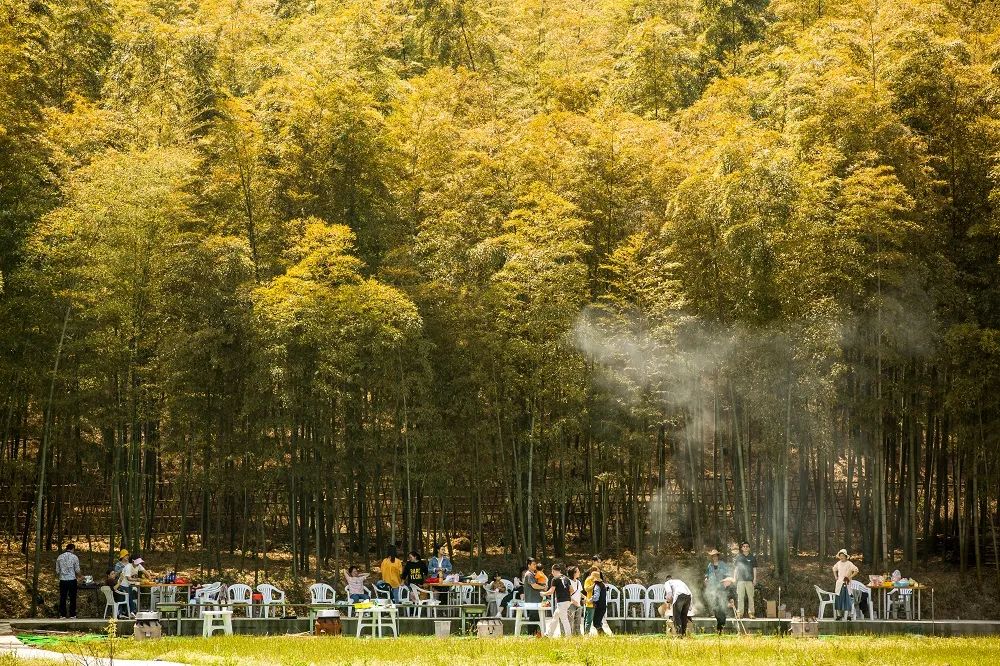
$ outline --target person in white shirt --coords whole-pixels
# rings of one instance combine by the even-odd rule
[[[853,601],[848,588],[851,581],[859,572],[858,568],[850,561],[846,549],[841,549],[837,554],[837,561],[831,569],[835,577],[835,593],[834,620],[846,619],[848,612],[852,611]]]
[[[143,566],[143,561],[140,557],[133,560],[128,560],[124,565],[119,576],[118,584],[121,591],[127,594],[130,617],[134,617],[137,611],[139,591],[138,585],[145,570]]]
[[[688,614],[691,606],[692,594],[690,588],[682,581],[669,574],[664,585],[665,597],[665,602],[671,604],[673,621],[677,635],[685,636],[688,622]]]
[[[861,619],[870,619],[872,616],[872,600],[870,588],[860,581],[852,579],[848,587],[853,598],[854,604],[861,610]]]
[[[81,572],[79,559],[75,553],[75,544],[67,543],[64,551],[56,560],[55,567],[59,585],[59,618],[67,618],[76,619],[77,609],[77,600],[78,580],[81,576]]]

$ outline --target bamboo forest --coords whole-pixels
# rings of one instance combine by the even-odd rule
[[[1000,578],[1000,10],[992,0],[0,0],[0,540],[28,571],[69,539],[155,554],[164,563],[193,552],[202,568],[251,567],[268,553],[285,552],[294,577],[347,561],[376,562],[390,545],[425,552],[441,542],[469,557],[633,553],[641,558],[751,541],[780,581],[800,553],[830,558],[843,546],[873,568],[942,557],[973,582]]]

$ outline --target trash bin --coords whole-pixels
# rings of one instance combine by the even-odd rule
[[[435,635],[439,638],[448,638],[451,634],[451,620],[439,620],[435,622]]]

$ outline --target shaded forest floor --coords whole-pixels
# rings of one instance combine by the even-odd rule
[[[292,580],[290,554],[279,550],[255,562],[251,556],[221,554],[223,574],[208,570],[205,564],[208,558],[200,551],[180,553],[178,570],[197,581],[211,579],[253,584],[269,581],[286,590],[293,604],[308,600],[308,586],[318,579],[333,583],[342,590],[339,569],[351,563],[364,567],[362,561],[331,561],[318,576],[314,568]],[[1000,588],[996,568],[984,568],[982,585],[978,585],[974,569],[968,570],[963,578],[955,565],[933,558],[921,563],[912,571],[902,564],[896,565],[904,574],[934,588],[933,613],[936,618],[1000,620]],[[668,572],[680,576],[698,593],[706,559],[687,553],[660,556],[644,555],[640,562],[628,551],[608,559],[602,565],[611,581],[622,586],[629,582],[661,582]],[[813,585],[832,590],[831,558],[800,556],[790,559],[793,574],[780,591],[781,602],[795,615],[802,606],[809,613],[815,613],[817,599]],[[0,617],[26,617],[29,612],[33,558],[0,546]],[[499,571],[508,579],[517,574],[518,562],[500,553],[486,555],[479,560],[457,552],[454,561],[456,571]],[[58,586],[53,574],[56,551],[43,552],[40,586],[45,616],[57,616]],[[95,543],[91,552],[85,544],[77,544],[84,574],[102,581],[108,560],[107,545]],[[764,615],[764,599],[779,599],[779,581],[772,576],[768,564],[762,561],[756,601],[758,615]],[[157,575],[173,569],[174,553],[173,548],[143,554],[147,569]],[[558,560],[568,565],[576,564],[584,570],[590,565],[589,554],[579,553]],[[928,593],[923,600],[924,619],[931,619],[932,599]],[[861,561],[855,560],[864,582],[873,571]],[[80,616],[94,613],[87,606],[88,594],[82,594]],[[546,572],[555,559],[547,557],[542,559]],[[371,568],[377,567],[377,560],[371,560]]]

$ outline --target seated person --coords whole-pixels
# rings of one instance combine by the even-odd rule
[[[856,607],[860,610],[862,619],[872,619],[872,603],[871,590],[863,583],[856,579],[852,579],[849,585],[849,590],[853,597]]]
[[[418,603],[426,599],[420,593],[417,588],[423,585],[428,572],[427,565],[416,551],[411,551],[408,556],[408,559],[404,566],[403,577],[403,581],[410,589],[412,603]]]
[[[345,587],[348,596],[353,603],[370,600],[370,597],[364,587],[364,581],[368,578],[369,574],[360,572],[357,566],[352,565],[347,569],[342,571],[344,577],[346,582]]]
[[[498,614],[502,614],[506,612],[509,606],[515,598],[516,599],[521,598],[523,590],[520,576],[515,576],[512,589],[502,598],[499,605]]]
[[[487,615],[498,616],[501,601],[507,594],[506,585],[503,580],[500,573],[495,573],[493,580],[486,589],[487,601]]]
[[[895,570],[892,574],[891,579],[893,587],[888,596],[888,616],[898,620],[902,614],[903,619],[911,619],[911,607],[912,591],[909,587],[909,583],[908,579],[902,576],[900,570]]]

